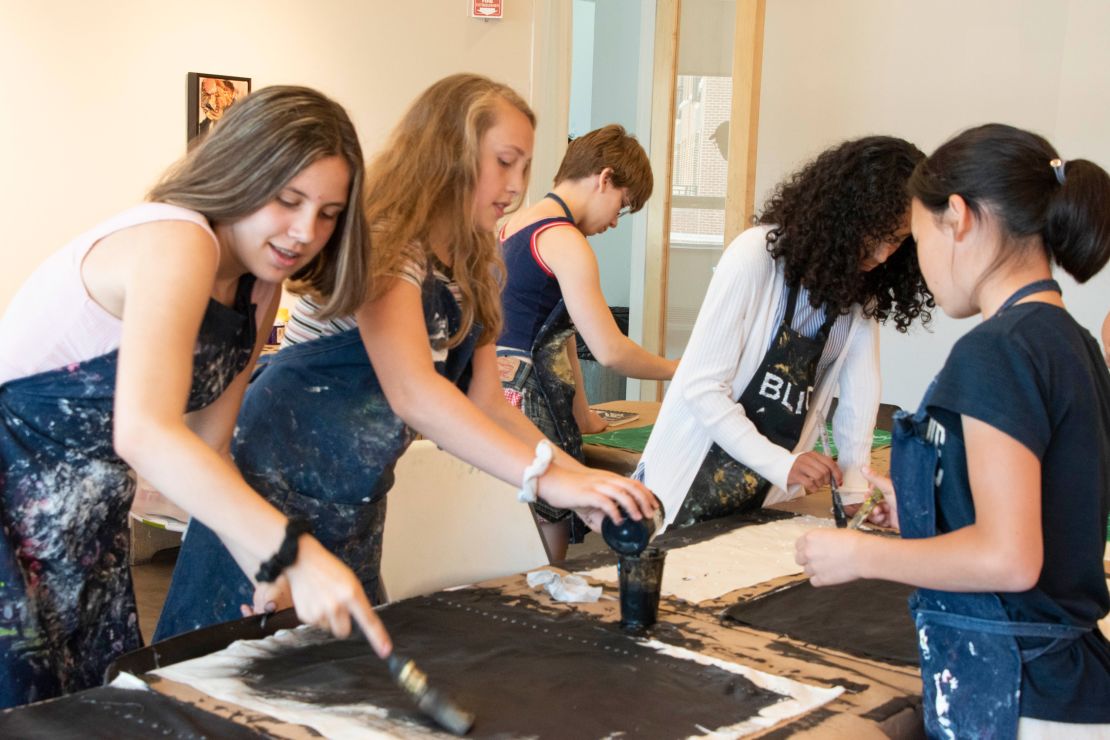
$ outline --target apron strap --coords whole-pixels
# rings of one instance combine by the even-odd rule
[[[1021,288],[1008,298],[997,311],[996,314],[1001,312],[1012,306],[1022,299],[1030,295],[1040,292],[1051,290],[1062,294],[1062,289],[1058,282],[1053,279],[1043,279],[1031,283]]]
[[[1064,648],[1087,633],[1091,632],[1093,628],[1074,625],[1053,623],[1017,622],[987,619],[967,616],[951,612],[932,610],[920,610],[916,613],[934,623],[989,634],[1017,637],[1044,638],[1052,640],[1042,648],[1024,649],[1019,651],[1023,663],[1028,662],[1038,657]]]
[[[553,200],[561,206],[567,218],[573,222],[574,218],[572,213],[568,206],[562,198],[553,192],[549,192],[544,196]]]
[[[789,287],[787,300],[787,304],[782,323],[789,328],[793,329],[792,323],[794,318],[797,299],[800,288],[796,285]],[[825,311],[825,318],[824,322],[816,334],[815,339],[826,340],[830,331],[838,316],[827,304],[824,309]]]

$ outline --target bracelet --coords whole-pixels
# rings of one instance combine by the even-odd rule
[[[311,528],[307,520],[299,518],[288,518],[284,538],[277,552],[268,560],[262,563],[255,577],[256,581],[260,583],[270,583],[276,581],[283,571],[296,561],[298,553],[298,542],[301,534],[311,534]]]
[[[533,461],[523,472],[522,484],[517,496],[518,501],[525,503],[535,503],[537,499],[538,478],[542,476],[548,469],[553,457],[553,447],[547,439],[540,441],[536,447],[536,456]]]

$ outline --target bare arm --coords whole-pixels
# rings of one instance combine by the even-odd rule
[[[576,228],[563,227],[546,230],[539,238],[537,248],[546,263],[555,274],[571,317],[590,350],[601,364],[629,377],[656,380],[669,380],[673,375],[678,362],[650,353],[624,335],[614,320],[602,293],[596,257],[585,238]]]
[[[182,222],[159,222],[117,232],[111,246],[97,261],[98,278],[115,279],[122,301],[122,332],[115,400],[114,444],[120,456],[167,497],[212,528],[224,541],[233,542],[240,559],[251,564],[246,573],[275,553],[284,538],[286,518],[251,489],[228,460],[185,424],[184,412],[192,381],[193,350],[217,270],[217,255],[210,237],[196,226]],[[358,622],[380,656],[390,652],[389,638],[372,609],[354,574],[311,537],[300,537],[297,560],[285,570],[299,618],[346,637],[353,619]],[[208,417],[195,420],[209,440],[218,443],[233,423],[247,377],[243,373]]]
[[[964,415],[962,422],[968,458],[968,472],[977,521],[968,526],[936,537],[908,540],[873,537],[843,530],[809,532],[797,541],[797,558],[815,585],[829,585],[859,578],[879,578],[937,590],[1018,592],[1030,589],[1038,582],[1043,564],[1043,541],[1041,515],[1041,464],[1034,454],[1017,440],[983,422]]]
[[[435,372],[430,352],[419,287],[396,278],[381,297],[365,304],[355,313],[363,341],[390,406],[407,423],[452,454],[509,483],[519,485],[524,470],[534,459],[534,447],[502,428],[447,379]],[[654,502],[648,490],[634,481],[593,471],[576,473],[559,464],[539,479],[539,495],[553,505],[565,508],[593,507],[601,509],[618,521],[622,518],[615,507],[622,506],[636,519],[654,514]],[[498,385],[495,360],[479,374],[476,370],[473,382],[484,383],[488,374],[488,394]]]

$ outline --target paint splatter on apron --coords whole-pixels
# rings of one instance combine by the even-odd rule
[[[1070,643],[1097,626],[1011,621],[999,597],[993,593],[958,593],[919,588],[911,597],[909,606],[917,631],[923,687],[925,726],[930,738],[1012,738],[1017,737],[1023,664],[1048,653],[1068,647]],[[944,440],[944,431],[926,412],[933,389],[931,385],[916,413],[896,412],[894,419],[891,466],[902,537],[909,539],[937,536],[938,508],[943,507],[945,520],[952,531],[975,523],[972,497],[947,496],[938,502],[941,445],[961,443],[953,434]],[[1027,295],[1046,288],[1038,282],[1019,290],[999,308],[999,313]],[[1037,649],[1021,649],[1016,638],[1045,638]]]
[[[100,685],[109,664],[122,653],[141,647],[129,562],[128,514],[136,486],[127,464],[116,455],[112,441],[118,351],[94,359],[11,381],[0,387],[0,456],[3,462],[0,507],[4,537],[0,541],[0,706],[12,706]],[[254,276],[241,278],[232,308],[211,300],[202,322],[194,355],[193,383],[186,406],[190,412],[213,403],[249,361],[256,334],[254,307],[250,302]]]
[[[826,309],[826,319],[814,338],[805,337],[791,327],[798,295],[798,286],[789,289],[785,313],[771,346],[738,401],[757,430],[774,443],[789,450],[794,449],[800,438],[809,406],[810,395],[816,383],[818,365],[831,328],[837,317],[836,312]],[[695,477],[672,526],[679,527],[761,507],[771,484],[756,472],[733,458],[717,444],[713,442]]]
[[[247,482],[286,515],[307,517],[316,538],[354,571],[373,603],[381,603],[380,562],[387,493],[393,484],[395,463],[415,438],[414,432],[391,410],[356,328],[282,349],[260,368],[246,393],[233,443],[233,455]],[[206,626],[240,618],[240,605],[253,603],[253,586],[213,532],[195,520],[189,525],[154,641]],[[448,286],[429,271],[422,288],[424,313],[436,371],[465,391],[470,381],[472,355],[482,327],[475,325],[461,344],[448,350],[448,339],[461,325],[461,311]]]
[[[530,353],[531,363],[520,361],[513,378],[503,381],[503,389],[520,393],[522,411],[546,437],[578,461],[584,461],[581,433],[574,418],[573,405],[576,389],[573,373],[567,353],[567,342],[575,330],[564,302],[560,300],[538,331]],[[558,522],[572,516],[573,511],[553,507],[541,500],[532,505],[535,511],[547,521]],[[512,355],[499,348],[499,358],[502,362]]]

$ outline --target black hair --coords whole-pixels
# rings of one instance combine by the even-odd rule
[[[917,166],[909,184],[910,193],[935,214],[947,209],[949,196],[958,193],[978,219],[987,211],[997,218],[1005,235],[1018,238],[1005,241],[1010,257],[1036,243],[1025,237],[1039,235],[1047,256],[1082,283],[1097,273],[1110,260],[1110,177],[1100,166],[1083,159],[1062,162],[1052,145],[1039,135],[1007,125],[994,123],[968,129],[950,139]]]
[[[918,267],[915,244],[909,237],[884,264],[864,273],[859,267],[872,247],[895,236],[905,220],[911,200],[905,186],[917,163],[925,158],[923,152],[905,140],[887,136],[872,136],[844,142],[827,150],[777,186],[755,221],[772,227],[767,238],[770,254],[783,261],[786,284],[806,287],[813,307],[825,305],[843,315],[854,305],[861,304],[865,315],[884,322],[892,319],[898,331],[905,332],[914,320],[929,323],[934,302]]]

